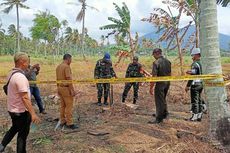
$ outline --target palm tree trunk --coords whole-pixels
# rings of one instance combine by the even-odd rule
[[[84,44],[85,45],[84,41],[85,29],[85,6],[86,8],[85,4],[84,2],[83,7],[83,14],[82,27],[82,41],[81,39],[82,51],[81,50],[83,58],[86,62],[86,58],[84,52],[84,46],[85,48]]]
[[[17,18],[17,36],[16,40],[17,48],[17,52],[20,52],[20,41],[19,43],[20,39],[19,26],[19,15],[18,4],[16,4],[16,8]]]
[[[203,72],[205,74],[222,74],[222,70],[220,58],[219,41],[218,35],[217,18],[217,8],[215,0],[202,0],[199,7],[201,11],[199,16],[200,28],[200,45],[202,58]],[[230,110],[228,102],[226,101],[227,99],[226,91],[225,87],[213,87],[205,86],[205,92],[209,108],[210,118],[210,134],[219,141],[229,146],[230,142],[229,140],[230,138]],[[223,79],[217,79],[212,82],[218,81],[223,83]]]

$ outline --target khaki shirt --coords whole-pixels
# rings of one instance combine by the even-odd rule
[[[63,62],[64,63],[59,64],[56,69],[56,79],[59,80],[67,80],[67,78],[71,78],[72,80],[72,74],[71,69],[69,65]],[[71,84],[67,84],[61,83],[56,85],[63,87],[67,87]]]

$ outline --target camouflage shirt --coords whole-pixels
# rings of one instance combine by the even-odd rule
[[[198,61],[194,61],[191,66],[191,75],[201,75],[202,73],[202,67],[199,59]],[[187,84],[187,87],[190,87],[193,83],[194,80],[189,80]],[[203,81],[200,80],[195,80],[201,82]]]
[[[125,77],[127,78],[132,77],[143,77],[143,74],[141,72],[142,65],[139,63],[130,63],[127,69]]]
[[[110,61],[111,60],[107,61],[103,59],[101,59],[97,61],[94,72],[94,78],[109,78],[116,77],[116,75],[112,66],[112,62]]]

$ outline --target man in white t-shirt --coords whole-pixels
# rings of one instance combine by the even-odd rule
[[[30,96],[29,83],[23,72],[28,66],[29,62],[29,59],[27,54],[22,52],[19,52],[15,54],[14,59],[15,66],[12,70],[8,76],[8,80],[10,79],[8,86],[7,103],[8,111],[11,117],[12,121],[12,125],[5,135],[0,145],[0,152],[3,152],[8,143],[12,140],[14,136],[18,133],[17,140],[17,153],[26,153],[26,140],[29,133],[31,121],[34,123],[39,123],[40,121],[39,117],[36,114],[32,106]]]

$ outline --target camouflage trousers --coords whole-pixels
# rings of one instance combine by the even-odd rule
[[[138,97],[139,83],[140,82],[135,82],[131,83],[126,83],[125,86],[124,91],[122,97],[122,98],[126,99],[127,97],[127,95],[131,87],[133,86],[134,94],[134,99],[136,99],[137,101]]]
[[[196,114],[199,113],[203,112],[202,111],[202,105],[204,102],[201,97],[201,93],[203,89],[203,85],[202,84],[198,84],[196,85],[192,85],[191,88],[190,92],[191,96],[192,112]]]
[[[102,98],[103,91],[104,89],[104,98],[107,99],[109,95],[110,88],[110,84],[108,83],[99,83],[98,82],[97,87],[98,93],[97,91],[98,95],[98,98]]]

